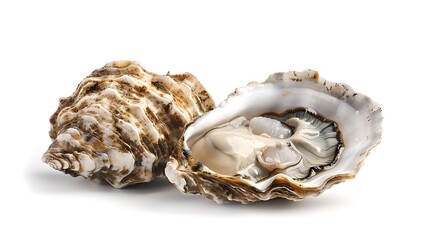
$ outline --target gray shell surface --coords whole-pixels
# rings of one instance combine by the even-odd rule
[[[320,77],[316,71],[308,70],[301,72],[295,71],[271,74],[266,81],[261,83],[253,82],[244,87],[236,89],[220,106],[199,118],[187,127],[181,141],[181,148],[177,148],[167,164],[165,172],[169,180],[183,193],[201,194],[218,202],[233,201],[245,203],[276,198],[285,198],[291,200],[300,200],[308,196],[318,195],[333,185],[354,177],[372,148],[380,143],[382,131],[382,118],[381,109],[378,104],[365,95],[356,92],[346,84],[330,82]]]
[[[106,64],[103,68],[95,70],[79,84],[75,92],[69,97],[61,98],[59,106],[57,110],[50,119],[51,125],[50,136],[53,142],[41,160],[53,168],[74,176],[80,176],[93,180],[105,180],[113,186],[118,188],[137,183],[150,181],[154,178],[163,176],[165,165],[172,151],[176,146],[186,124],[214,107],[213,100],[199,81],[192,75],[188,73],[175,75],[158,75],[147,71],[136,62],[128,61],[117,61]]]

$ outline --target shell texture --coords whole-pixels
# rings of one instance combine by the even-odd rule
[[[199,81],[192,75],[188,73],[175,75],[158,75],[147,71],[136,62],[128,61],[116,61],[107,64],[103,67],[94,71],[79,84],[75,92],[69,97],[60,99],[59,107],[50,119],[51,125],[50,136],[53,141],[42,160],[53,168],[74,176],[80,176],[94,180],[105,180],[113,186],[118,188],[137,183],[151,181],[153,178],[163,176],[165,165],[182,134],[185,124],[214,107],[213,101]]]
[[[285,198],[291,200],[300,200],[308,196],[316,196],[334,184],[353,178],[357,173],[370,150],[380,142],[382,131],[381,126],[383,117],[379,105],[365,95],[356,92],[346,84],[330,82],[320,77],[316,71],[308,70],[301,72],[293,71],[285,73],[277,73],[270,75],[266,81],[261,83],[253,82],[244,87],[237,89],[215,109],[210,111],[187,126],[179,147],[175,151],[167,164],[165,172],[169,180],[183,193],[201,194],[218,202],[233,201],[245,203],[276,198]]]

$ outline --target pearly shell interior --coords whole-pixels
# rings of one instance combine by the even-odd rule
[[[317,195],[333,184],[354,177],[370,150],[380,142],[382,117],[379,105],[365,95],[356,92],[346,84],[330,82],[320,77],[316,71],[309,70],[301,72],[293,71],[285,73],[277,73],[272,75],[263,83],[253,82],[244,87],[236,89],[219,107],[205,114],[187,127],[183,139],[182,152],[167,164],[166,173],[170,180],[184,192],[198,192],[218,201],[231,200],[246,202],[281,197],[297,200],[309,195]],[[328,146],[335,146],[335,155],[328,162],[320,160],[320,164],[312,167],[309,174],[293,174],[287,171],[273,171],[260,178],[253,177],[249,174],[225,174],[218,172],[203,164],[203,160],[193,153],[193,146],[217,129],[230,125],[236,118],[244,118],[248,121],[261,116],[279,120],[287,126],[291,118],[284,116],[292,112],[303,112],[331,127],[335,141],[330,136]],[[207,186],[212,184],[225,187],[230,184],[239,189],[229,191],[222,196],[217,196]],[[280,183],[285,187],[279,193],[270,195],[270,191],[278,188]],[[199,179],[204,179],[204,186],[198,186]],[[309,117],[304,116],[301,120]]]

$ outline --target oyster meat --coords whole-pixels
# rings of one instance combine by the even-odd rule
[[[349,85],[329,82],[319,76],[316,71],[308,70],[301,72],[275,73],[262,83],[253,82],[242,88],[239,88],[215,109],[207,113],[188,126],[181,141],[181,148],[177,148],[167,164],[166,171],[167,178],[183,193],[199,193],[218,202],[229,200],[244,203],[281,197],[292,200],[299,200],[307,196],[319,194],[332,185],[354,177],[358,171],[369,151],[380,142],[382,117],[379,105],[363,94],[356,93]]]
[[[53,141],[42,160],[55,169],[59,170],[74,176],[81,176],[94,180],[105,180],[113,186],[118,188],[137,183],[150,181],[156,177],[163,176],[165,165],[172,151],[176,146],[186,124],[214,107],[213,100],[199,81],[192,75],[188,73],[175,75],[158,75],[147,71],[136,62],[128,61],[117,61],[106,64],[103,68],[95,70],[79,84],[75,92],[69,97],[60,99],[59,107],[50,119],[51,125],[50,136]]]

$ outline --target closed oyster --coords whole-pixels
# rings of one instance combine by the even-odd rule
[[[113,186],[118,188],[137,183],[150,181],[154,178],[163,175],[166,162],[181,136],[185,125],[196,117],[213,108],[214,104],[212,99],[198,80],[192,75],[188,73],[176,75],[159,75],[146,71],[138,63],[129,61],[116,61],[107,64],[102,68],[96,70],[79,84],[75,92],[69,97],[60,99],[59,107],[50,119],[51,125],[50,136],[53,142],[42,159],[53,168],[75,176],[81,176],[94,180],[105,180]]]
[[[316,71],[309,70],[302,72],[275,73],[262,83],[253,82],[244,87],[239,88],[215,109],[207,113],[188,126],[181,141],[181,148],[176,149],[166,166],[166,176],[181,192],[188,193],[201,194],[218,202],[229,200],[244,203],[275,198],[285,198],[291,200],[299,200],[311,195],[318,195],[332,185],[354,177],[371,149],[380,142],[382,117],[379,105],[363,94],[356,93],[349,85],[329,82],[320,77]]]

